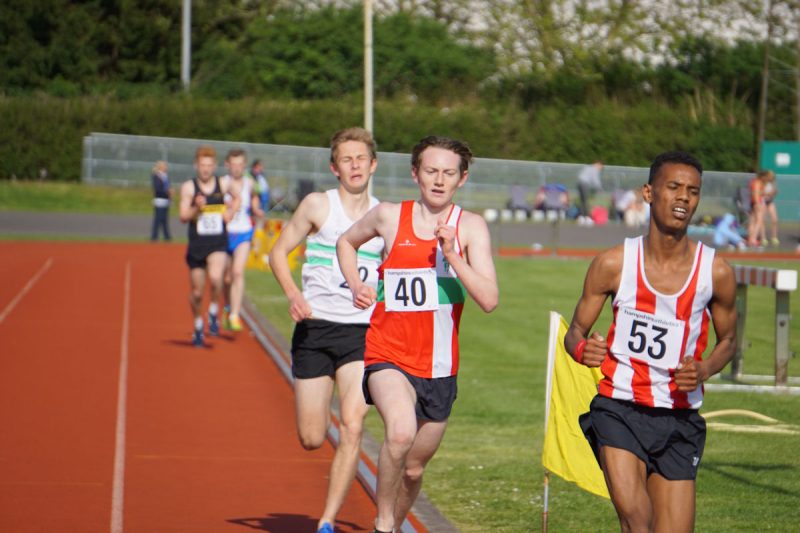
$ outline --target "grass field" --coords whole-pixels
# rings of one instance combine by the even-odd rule
[[[149,188],[133,187],[129,188],[97,186],[78,183],[0,180],[0,210],[64,212],[142,214],[152,213],[152,192]]]
[[[466,305],[461,328],[462,368],[459,377],[459,396],[442,446],[428,468],[423,489],[439,509],[464,532],[506,531],[515,532],[540,530],[543,470],[540,461],[543,436],[544,397],[548,311],[557,310],[569,320],[589,261],[585,260],[537,259],[500,259],[496,261],[501,292],[500,305],[494,313],[485,316],[472,302]],[[731,433],[710,429],[699,476],[698,491],[697,531],[718,532],[765,530],[784,531],[797,530],[800,499],[800,435],[779,435],[767,433]],[[611,502],[585,492],[556,477],[551,477],[550,531],[619,531]],[[747,373],[774,374],[774,294],[766,289],[750,289],[746,335],[752,344],[745,353],[744,368]],[[800,396],[708,391],[702,412],[733,408],[755,411],[800,427]],[[270,273],[248,272],[248,294],[260,310],[288,338],[292,328],[284,298]],[[373,409],[367,421],[368,430],[380,441],[383,425]],[[800,353],[800,329],[795,321],[790,349]],[[605,333],[611,314],[605,310],[596,328]],[[789,363],[790,376],[800,376],[800,364],[795,356]],[[793,293],[791,307],[800,310],[800,292]],[[772,263],[774,267],[797,268],[795,263]],[[747,418],[737,418],[724,421],[749,425]]]

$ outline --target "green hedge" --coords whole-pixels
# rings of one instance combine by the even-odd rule
[[[654,100],[626,106],[608,99],[592,105],[571,106],[555,103],[524,111],[512,102],[460,101],[444,107],[420,103],[407,97],[376,101],[374,123],[380,151],[406,152],[424,135],[439,134],[466,139],[479,157],[565,162],[585,162],[600,158],[612,165],[646,166],[657,153],[669,149],[685,149],[696,153],[710,170],[749,171],[754,155],[753,131],[747,126],[727,126],[690,118],[688,112]],[[363,122],[363,104],[360,96],[340,100],[320,101],[272,100],[247,99],[224,101],[183,96],[165,97],[140,97],[124,100],[107,97],[60,98],[41,96],[0,97],[0,179],[37,177],[40,168],[46,168],[51,179],[73,181],[81,177],[82,138],[91,132],[101,132],[325,147],[332,131]],[[745,108],[741,108],[739,124],[752,123]]]

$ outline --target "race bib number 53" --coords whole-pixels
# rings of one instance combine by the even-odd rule
[[[615,337],[612,347],[614,353],[645,361],[650,365],[664,369],[673,369],[677,367],[682,357],[681,350],[685,328],[685,322],[681,320],[663,317],[625,307],[620,307],[617,313],[616,320]]]
[[[435,268],[420,268],[418,269],[388,269],[384,271],[384,297],[386,310],[396,312],[423,311],[437,310],[439,306],[437,278]]]

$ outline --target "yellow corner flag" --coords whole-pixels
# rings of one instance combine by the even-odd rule
[[[549,471],[568,481],[574,482],[581,488],[597,495],[609,498],[603,474],[588,443],[578,423],[579,416],[589,410],[589,405],[597,390],[597,384],[602,376],[598,368],[589,368],[574,361],[564,347],[564,339],[569,324],[557,313],[551,311],[548,353],[548,370],[545,421],[545,433],[542,457],[542,464]]]

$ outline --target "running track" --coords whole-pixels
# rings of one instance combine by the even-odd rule
[[[333,447],[328,443],[319,451],[305,452],[296,441],[291,387],[249,331],[210,339],[208,350],[189,346],[191,323],[183,245],[0,242],[0,527],[1,532],[229,532],[263,531],[285,533],[313,531],[323,506]],[[364,487],[355,482],[336,525],[340,532],[369,531],[376,509]]]

